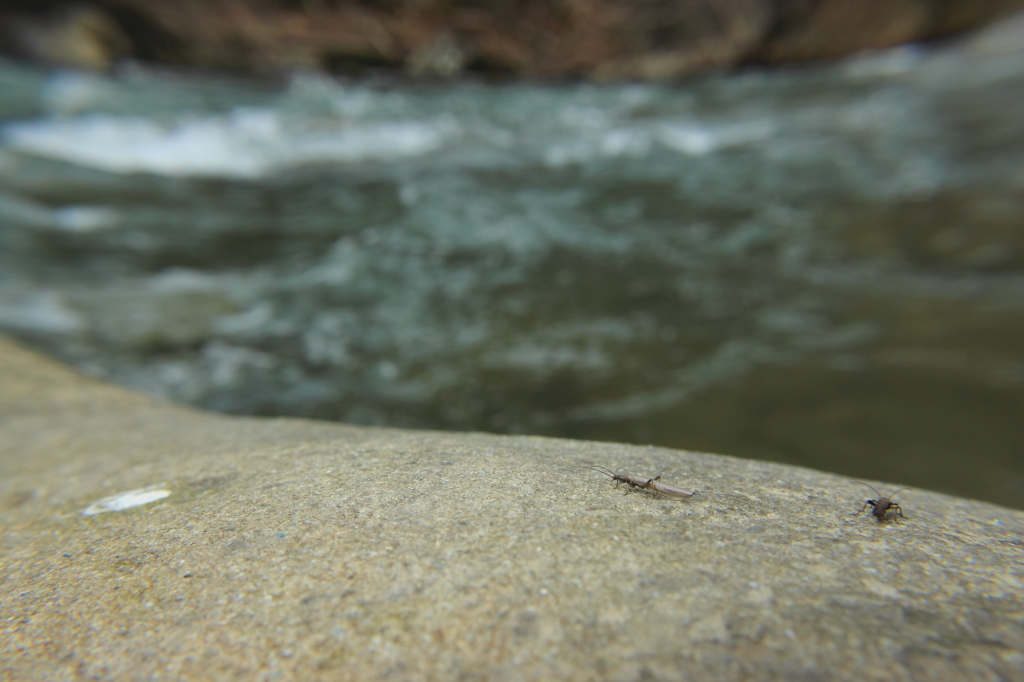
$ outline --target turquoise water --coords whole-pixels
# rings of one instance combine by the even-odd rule
[[[644,86],[346,83],[307,73],[274,84],[126,67],[109,76],[40,71],[0,62],[0,329],[95,375],[179,401],[233,413],[308,416],[368,424],[535,434],[644,443],[762,458],[1024,506],[1024,55],[981,40],[932,52],[908,47],[831,66],[712,78],[674,87]]]

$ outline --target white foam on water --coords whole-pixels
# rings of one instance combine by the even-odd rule
[[[839,67],[839,72],[847,77],[856,78],[881,78],[901,75],[912,71],[919,66],[929,53],[919,45],[905,45],[893,48],[877,50],[870,50],[850,58]]]
[[[25,331],[44,332],[59,334],[69,334],[81,331],[86,326],[81,317],[67,307],[60,295],[54,292],[44,291],[31,294],[15,302],[7,303],[0,299],[0,325],[8,328]]]
[[[543,163],[551,167],[561,167],[572,164],[584,164],[599,158],[643,157],[651,150],[651,138],[648,132],[638,127],[620,126],[596,133],[589,131],[566,131],[560,142],[552,144],[544,149],[541,156]]]
[[[691,155],[703,155],[715,150],[719,146],[718,141],[711,130],[693,125],[669,124],[661,128],[659,138],[662,143],[671,149]]]
[[[34,200],[0,191],[0,223],[9,228],[13,225],[28,225],[38,227],[53,227],[56,216],[48,207]],[[1,173],[8,169],[0,169]]]
[[[723,125],[707,126],[694,123],[668,123],[660,126],[657,135],[662,144],[671,149],[688,155],[699,156],[708,154],[723,148],[764,141],[775,132],[776,127],[771,121],[758,119]]]
[[[57,71],[49,76],[40,90],[40,98],[45,107],[52,112],[63,114],[70,114],[84,111],[102,104],[104,100],[116,92],[115,86],[107,79],[95,74],[72,71]]]
[[[222,290],[223,286],[222,280],[218,276],[186,268],[171,268],[150,277],[149,284],[155,294],[172,294],[186,292],[216,292]]]
[[[352,124],[333,119],[317,120],[285,117],[269,109],[241,107],[226,115],[192,116],[165,123],[137,117],[94,114],[64,119],[52,118],[9,124],[1,129],[7,146],[16,151],[116,173],[149,173],[171,176],[209,176],[247,179],[262,177],[287,168],[312,163],[387,161],[423,155],[440,148],[457,129],[447,119],[431,122],[403,121]]]
[[[83,510],[82,515],[94,515],[107,512],[122,511],[130,508],[147,504],[167,497],[171,494],[170,490],[164,488],[159,485],[127,491],[111,496],[103,498]]]
[[[90,233],[117,226],[119,216],[117,212],[109,208],[97,206],[68,206],[54,210],[53,217],[57,226],[69,232],[78,233]]]

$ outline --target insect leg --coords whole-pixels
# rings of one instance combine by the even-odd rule
[[[864,512],[864,511],[868,505],[875,506],[875,501],[873,500],[867,500],[864,504],[861,509],[850,515],[857,515]]]

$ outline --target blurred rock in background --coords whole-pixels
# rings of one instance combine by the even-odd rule
[[[552,79],[583,78],[601,81],[634,79],[660,81],[752,63],[777,63],[835,58],[859,51],[939,38],[979,26],[1024,7],[1024,0],[421,0],[101,0],[90,2],[43,0],[0,0],[0,50],[50,64],[101,69],[122,58],[178,65],[257,72],[313,68],[348,75],[401,70],[418,77],[448,77],[468,72],[490,76]]]

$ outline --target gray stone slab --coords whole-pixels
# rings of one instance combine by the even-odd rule
[[[1024,680],[1024,512],[918,490],[900,494],[907,519],[880,523],[868,515],[851,516],[871,493],[845,477],[782,465],[657,448],[537,438],[374,429],[289,419],[232,418],[178,407],[83,377],[0,339],[0,670],[8,679],[471,680]],[[591,462],[638,476],[655,475],[698,492],[691,499],[675,500],[617,485],[595,472],[569,468]],[[146,504],[88,515],[82,512],[104,499],[137,489],[170,493]],[[886,493],[899,484],[869,481]]]

